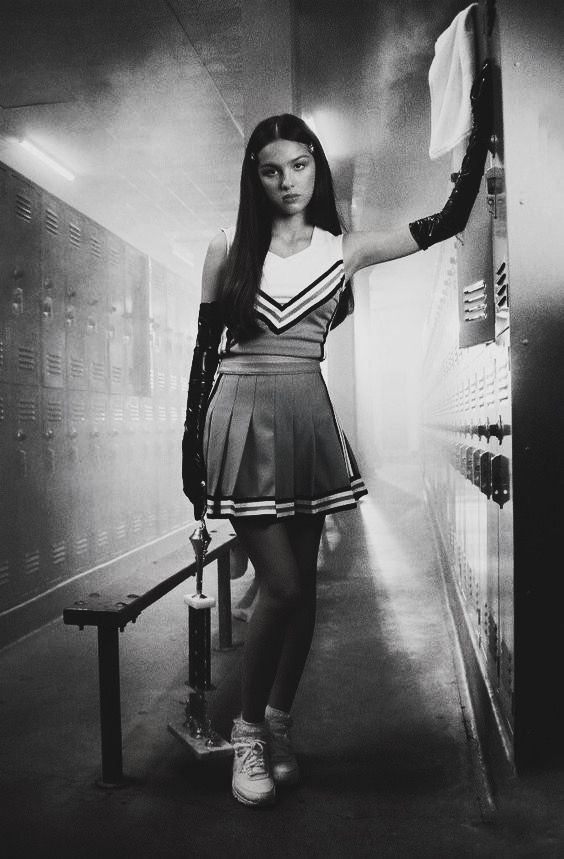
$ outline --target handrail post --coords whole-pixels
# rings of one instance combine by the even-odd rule
[[[102,778],[97,782],[100,787],[118,787],[125,784],[122,768],[122,746],[119,657],[119,634],[117,626],[111,625],[98,625],[98,652],[101,732],[102,764]]]

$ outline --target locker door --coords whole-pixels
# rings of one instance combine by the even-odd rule
[[[46,514],[42,463],[40,409],[40,389],[35,386],[14,385],[12,390],[13,416],[12,457],[15,465],[12,492],[12,503],[14,507],[17,568],[17,576],[16,587],[19,601],[30,597],[42,590],[41,547],[41,533],[43,518]]]
[[[88,267],[87,250],[85,246],[85,219],[81,214],[71,209],[67,209],[65,229],[66,237],[66,303],[65,312],[66,334],[66,371],[67,387],[72,390],[86,390],[88,385],[86,352],[87,325],[89,316],[88,275]]]
[[[69,526],[69,506],[68,501],[70,477],[66,452],[65,392],[56,388],[44,388],[42,392],[42,455],[44,486],[42,528],[41,538],[42,548],[42,567],[45,584],[51,585],[66,578],[72,569],[71,564],[71,532]]]
[[[0,281],[3,285],[3,306],[2,315],[7,321],[8,371],[10,380],[18,384],[31,385],[39,383],[39,302],[41,289],[40,282],[40,199],[37,189],[17,174],[13,173],[8,175],[6,208],[3,226],[2,243],[4,248],[1,259],[2,268]]]
[[[126,333],[125,322],[125,245],[115,237],[110,236],[108,242],[108,286],[110,307],[109,311],[108,334],[109,383],[111,394],[123,393],[125,389],[126,343],[125,337]]]
[[[12,314],[12,296],[9,290],[3,288],[0,297],[0,383],[9,382],[11,377],[10,372],[11,347],[9,322]],[[10,210],[8,194],[9,173],[6,167],[0,165],[0,231],[3,236],[8,235],[8,225],[10,217]],[[7,245],[3,241],[0,247],[0,284],[9,284],[9,261]]]
[[[86,332],[86,359],[88,370],[90,391],[105,392],[109,391],[107,358],[108,340],[108,320],[111,305],[108,293],[108,271],[107,234],[100,226],[89,219],[85,219],[85,224],[86,290],[87,313]]]
[[[17,600],[17,569],[15,553],[16,548],[14,539],[16,527],[14,484],[15,477],[14,473],[13,438],[14,429],[12,392],[9,386],[0,381],[0,604],[5,608],[12,606]]]
[[[110,516],[113,552],[118,555],[125,551],[127,544],[127,506],[128,502],[127,487],[130,476],[127,469],[125,411],[124,396],[119,393],[115,393],[110,396],[110,416],[111,438],[109,447],[108,468],[108,485],[107,500]]]
[[[68,483],[69,528],[72,545],[72,564],[74,572],[79,572],[93,566],[92,535],[92,491],[91,476],[92,468],[90,452],[88,392],[81,390],[69,390],[66,395],[67,405],[67,424],[66,451]]]
[[[109,558],[111,554],[111,533],[112,529],[111,512],[107,498],[111,496],[113,477],[111,470],[110,418],[109,411],[108,395],[94,392],[90,396],[90,480],[92,495],[92,511],[95,563],[99,563]]]
[[[138,545],[142,542],[143,522],[143,499],[141,495],[143,488],[142,478],[144,466],[143,457],[140,406],[140,398],[129,394],[126,399],[127,468],[128,478],[126,486],[128,501],[127,509],[128,517],[128,541],[130,546]]]
[[[65,284],[67,243],[65,233],[65,207],[62,202],[42,191],[41,202],[41,285],[40,308],[42,385],[51,388],[63,388],[65,381]]]
[[[140,396],[150,396],[150,340],[149,317],[149,282],[147,257],[127,244],[125,250],[125,320],[129,322],[127,336],[131,337],[128,343],[128,359],[126,389],[129,393]]]

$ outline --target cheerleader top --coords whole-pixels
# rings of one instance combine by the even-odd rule
[[[268,250],[255,305],[259,333],[238,343],[225,328],[218,351],[221,357],[248,355],[266,355],[323,360],[325,356],[325,342],[345,284],[341,235],[336,235],[314,226],[310,246],[284,259]],[[234,236],[234,227],[223,229],[229,250]]]

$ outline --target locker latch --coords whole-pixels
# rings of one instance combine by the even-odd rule
[[[509,462],[508,458],[502,455],[493,456],[491,466],[492,499],[502,508],[505,503],[510,500],[510,475]]]

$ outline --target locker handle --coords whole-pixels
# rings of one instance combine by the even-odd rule
[[[78,431],[75,429],[71,429],[68,434],[68,437],[72,439],[75,439],[78,435]]]
[[[21,441],[25,440],[27,437],[26,433],[22,430],[18,430],[15,434],[15,436],[16,440]]]
[[[23,304],[23,290],[20,286],[14,289],[12,297],[12,311],[15,316],[19,316],[23,314],[24,307]]]
[[[48,429],[43,433],[45,440],[49,440],[53,439],[54,435],[54,431],[52,429]]]

